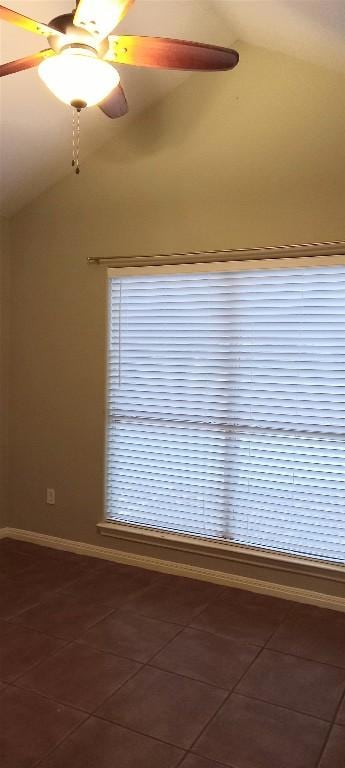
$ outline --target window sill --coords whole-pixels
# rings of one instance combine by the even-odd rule
[[[158,557],[162,558],[162,552],[166,551],[167,560],[171,560],[172,552],[200,556],[221,562],[235,563],[250,566],[255,566],[264,569],[271,569],[277,572],[284,572],[344,583],[344,593],[345,591],[345,565],[316,560],[310,558],[294,556],[267,550],[262,550],[210,539],[201,539],[197,537],[160,531],[133,525],[104,520],[97,524],[98,531],[102,536],[112,537],[124,542],[145,545],[161,549]],[[214,565],[210,564],[209,568],[214,569]]]

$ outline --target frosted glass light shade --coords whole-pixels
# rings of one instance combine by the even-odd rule
[[[70,105],[77,101],[88,107],[95,105],[103,101],[118,84],[120,80],[119,74],[113,66],[97,57],[92,51],[80,49],[67,49],[56,56],[48,58],[41,62],[38,70],[39,76],[56,97],[65,103]]]

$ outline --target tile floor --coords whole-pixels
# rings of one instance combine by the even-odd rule
[[[141,570],[4,539],[0,543],[0,768],[191,768],[345,768],[345,614],[291,603],[247,592]]]

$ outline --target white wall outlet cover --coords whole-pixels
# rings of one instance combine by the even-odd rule
[[[54,505],[55,503],[55,489],[51,488],[47,488],[46,491],[46,503],[49,504]]]

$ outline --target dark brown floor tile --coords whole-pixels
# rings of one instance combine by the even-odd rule
[[[111,575],[116,573],[127,574],[134,576],[144,574],[149,575],[151,579],[157,578],[160,575],[150,570],[138,568],[133,566],[102,558],[95,558],[84,556],[80,559],[89,563],[97,564],[97,570],[103,573],[107,573]]]
[[[13,550],[31,557],[36,562],[40,559],[62,560],[66,562],[81,563],[85,564],[92,563],[100,563],[105,562],[97,558],[93,558],[64,550],[31,543],[31,542],[22,541],[11,539],[9,542],[9,547],[13,552]]]
[[[181,764],[180,768],[227,768],[218,762],[210,761],[207,759],[202,758],[192,754],[189,754]]]
[[[13,540],[7,537],[3,538],[0,538],[0,551],[3,550],[7,549],[12,543]]]
[[[39,559],[43,559],[62,560],[66,562],[82,564],[85,568],[94,569],[98,569],[108,565],[118,566],[117,564],[97,557],[93,557],[61,549],[57,549],[24,541],[12,539],[0,540],[0,554],[3,545],[6,550],[16,551],[22,554],[31,556],[34,563]]]
[[[84,714],[48,700],[34,694],[9,686],[0,692],[0,721],[1,725],[0,738],[0,762],[1,768],[31,768],[62,740],[69,733],[79,725],[85,718]]]
[[[199,682],[154,669],[145,667],[97,711],[100,716],[124,726],[157,738],[183,748],[189,747],[226,697],[226,692]]]
[[[45,760],[40,764],[40,768],[175,768],[179,763],[183,753],[178,749],[145,736],[127,730],[112,724],[93,718],[91,718],[73,734]]]
[[[62,559],[71,561],[72,562],[76,562],[83,566],[85,572],[98,571],[105,567],[104,566],[110,563],[105,559],[71,552],[63,551],[58,551],[58,557]],[[56,557],[56,554],[53,556]]]
[[[81,562],[67,561],[60,559],[56,559],[49,557],[44,558],[39,558],[23,573],[22,578],[25,579],[27,584],[31,584],[35,588],[45,588],[46,591],[51,590],[61,589],[73,579],[84,576],[86,568]]]
[[[227,689],[231,689],[241,677],[257,654],[259,649],[254,646],[242,645],[233,640],[197,630],[187,628],[174,640],[156,656],[152,662],[153,666],[171,671]]]
[[[65,641],[63,641],[15,624],[0,622],[0,680],[9,682],[24,674],[29,669],[45,659],[61,648]]]
[[[111,609],[108,606],[101,603],[97,604],[89,601],[87,597],[80,597],[58,593],[56,593],[48,599],[16,617],[15,621],[29,627],[66,640],[77,638],[80,634],[109,614]]]
[[[216,585],[194,580],[167,576],[129,601],[128,608],[142,614],[154,618],[184,624],[188,623],[207,605],[219,597],[224,590]]]
[[[11,577],[8,576],[1,573],[0,574],[0,599],[6,589],[10,586],[12,581]]]
[[[22,541],[14,539],[7,539],[8,543],[7,548],[11,550],[25,555],[29,555],[36,560],[39,558],[54,557],[54,553],[62,552],[63,551],[25,541]]]
[[[140,665],[133,661],[117,657],[80,644],[72,644],[63,649],[19,679],[16,684],[62,702],[68,705],[92,712],[121,685],[140,669]]]
[[[99,573],[87,574],[67,585],[63,589],[64,592],[87,598],[92,601],[101,601],[114,609],[120,607],[130,596],[143,589],[148,585],[152,583],[153,575],[148,571],[141,571],[137,574],[137,569],[113,570],[110,565],[105,574],[102,569]]]
[[[0,550],[0,574],[11,576],[24,570],[32,565],[33,561],[31,557],[23,553],[21,553],[11,549],[7,549],[5,550]]]
[[[11,619],[34,606],[44,597],[46,597],[46,593],[45,589],[35,587],[23,580],[17,574],[12,577],[0,578],[0,618],[5,619]]]
[[[124,610],[121,610],[105,619],[87,632],[81,637],[80,641],[94,647],[142,662],[146,662],[181,630],[177,625],[159,621]]]
[[[269,647],[274,649],[322,662],[345,667],[345,614],[312,606],[298,605],[292,612],[270,640]]]
[[[332,730],[324,752],[323,753],[321,760],[319,764],[319,768],[344,768],[345,764],[345,728],[338,725],[335,725]]]
[[[4,638],[5,633],[10,631],[12,625],[9,621],[0,619],[0,643],[3,636]],[[1,584],[0,587],[1,589]]]
[[[203,756],[237,768],[314,768],[328,732],[329,725],[324,721],[272,705],[233,694],[193,747],[193,751]]]
[[[345,670],[296,657],[268,650],[264,650],[241,681],[236,692],[289,708],[327,720],[332,720],[342,695],[345,689]]]
[[[261,645],[265,644],[274,630],[282,621],[292,606],[289,602],[268,596],[253,593],[248,591],[229,589],[222,598],[213,605],[208,606],[191,624],[195,627],[240,641]]]
[[[337,715],[336,721],[340,724],[345,725],[345,694]]]

